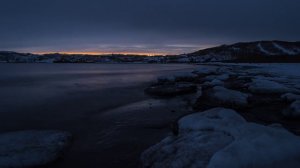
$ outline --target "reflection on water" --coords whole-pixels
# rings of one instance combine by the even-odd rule
[[[191,68],[191,65],[160,65],[138,64],[0,64],[0,108],[13,108],[17,105],[27,105],[33,102],[37,103],[52,97],[58,97],[67,93],[88,90],[98,90],[116,87],[127,87],[136,85],[154,80],[157,75],[167,73],[171,71],[182,69]]]

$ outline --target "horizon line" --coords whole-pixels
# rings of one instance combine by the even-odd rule
[[[53,54],[71,55],[89,55],[93,56],[110,55],[129,55],[146,56],[159,56],[174,55],[178,55],[176,54],[161,53],[141,52],[94,52],[76,51],[72,51],[68,52],[64,51],[58,52],[54,51],[51,51],[47,52],[29,52],[32,54],[42,55]]]

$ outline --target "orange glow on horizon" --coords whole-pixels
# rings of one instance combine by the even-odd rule
[[[155,53],[139,52],[114,52],[116,53],[112,52],[80,52],[82,51],[78,52],[72,52],[74,51],[68,52],[54,52],[56,51],[52,52],[52,51],[50,52],[31,52],[34,54],[44,55],[45,54],[51,54],[56,53],[70,55],[78,54],[79,55],[106,55],[117,54],[128,55],[132,55],[149,56],[154,56],[165,55],[169,55],[166,53]]]

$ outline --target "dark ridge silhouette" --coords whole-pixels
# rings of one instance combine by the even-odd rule
[[[28,53],[20,53],[9,51],[0,51],[0,62],[15,63],[192,63],[215,62],[300,62],[300,42],[290,42],[273,40],[275,41],[266,41],[244,42],[237,43],[230,45],[223,45],[201,50],[188,54],[168,56],[151,56],[151,57],[144,55],[126,55],[118,54],[100,55],[74,54],[66,54],[56,53],[40,55]]]

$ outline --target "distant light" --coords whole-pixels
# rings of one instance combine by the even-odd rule
[[[42,51],[44,52],[32,52],[33,54],[37,54],[41,55],[46,54],[51,54],[56,53],[70,55],[77,55],[75,54],[82,55],[119,55],[117,54],[124,55],[132,55],[149,56],[153,56],[164,55],[168,55],[165,53],[154,53],[138,52],[115,52],[117,53],[111,52],[84,52],[78,51],[80,52],[73,51],[75,52],[71,51],[71,52],[66,51],[68,52],[63,52],[59,51],[61,52],[51,51],[46,52]]]

